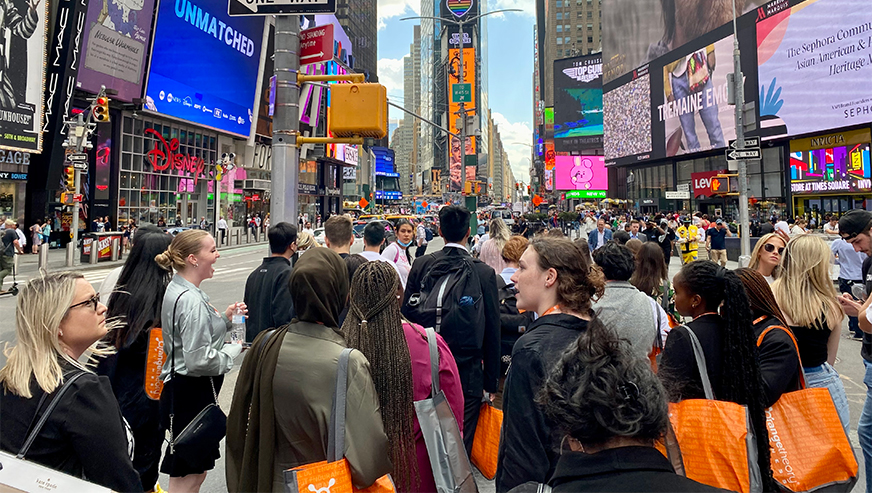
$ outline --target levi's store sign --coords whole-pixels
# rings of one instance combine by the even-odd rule
[[[692,173],[691,178],[693,183],[694,193],[694,197],[708,197],[725,194],[729,192],[729,182],[728,178],[718,178],[717,175],[726,174],[728,170],[717,170],[708,172]]]
[[[176,170],[184,171],[187,174],[192,174],[195,187],[200,176],[204,174],[205,166],[205,161],[200,157],[193,156],[177,152],[180,146],[179,140],[174,138],[167,142],[160,133],[148,127],[144,132],[145,136],[154,138],[154,148],[147,152],[145,158],[155,171]]]

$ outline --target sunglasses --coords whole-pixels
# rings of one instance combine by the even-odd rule
[[[773,244],[765,244],[764,246],[764,250],[769,253],[775,252],[776,248]],[[785,249],[784,247],[781,247],[777,249],[777,254],[782,255]]]
[[[69,307],[70,310],[77,307],[86,305],[91,304],[95,312],[97,311],[98,305],[100,301],[99,294],[100,293],[96,293],[95,295],[88,299],[82,302],[73,305]]]

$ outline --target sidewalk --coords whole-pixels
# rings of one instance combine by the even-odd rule
[[[66,248],[55,248],[48,251],[48,262],[46,268],[49,272],[53,271],[76,270],[82,271],[95,269],[112,268],[122,265],[126,259],[129,252],[125,252],[117,261],[106,260],[100,261],[96,264],[91,264],[86,260],[73,267],[66,266]],[[29,253],[22,255],[16,255],[16,260],[17,264],[16,275],[23,276],[33,275],[39,271],[39,255],[30,253],[30,247],[29,246],[24,249]],[[241,244],[226,245],[219,245],[219,251],[230,251],[250,246],[261,245],[267,245],[268,242],[264,235],[260,235],[258,242],[253,241],[253,236],[250,243],[245,243],[245,235],[240,235]]]

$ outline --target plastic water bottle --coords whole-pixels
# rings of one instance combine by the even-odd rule
[[[246,330],[245,319],[247,318],[241,308],[236,308],[232,317],[232,325],[230,330],[231,342],[234,343],[241,343],[245,342]]]

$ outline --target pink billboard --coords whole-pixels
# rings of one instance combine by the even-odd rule
[[[555,174],[555,184],[557,190],[608,190],[608,175],[604,163],[604,156],[585,156],[557,156],[554,170]]]

